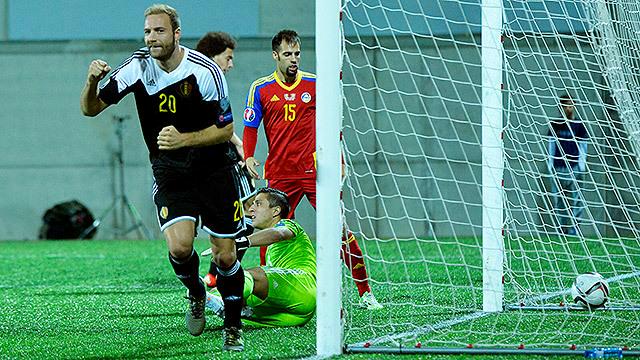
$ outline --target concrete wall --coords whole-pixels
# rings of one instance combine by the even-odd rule
[[[0,133],[0,149],[3,155],[0,161],[0,239],[32,239],[36,237],[44,211],[56,203],[76,199],[83,203],[97,216],[109,208],[116,193],[117,176],[114,158],[117,142],[115,117],[129,117],[124,123],[124,151],[126,194],[140,213],[146,225],[159,237],[159,232],[151,196],[152,177],[146,148],[142,138],[132,96],[128,96],[119,104],[111,107],[95,118],[85,118],[79,111],[79,94],[84,83],[89,62],[94,58],[102,58],[115,67],[139,47],[141,43],[116,41],[100,42],[75,42],[7,44],[0,52],[0,83],[4,84],[0,89],[3,110],[0,115],[4,130]],[[236,55],[236,67],[228,76],[233,111],[235,115],[237,133],[242,134],[242,116],[247,91],[252,81],[273,71],[274,64],[271,57],[270,38],[240,39]],[[315,72],[315,57],[313,39],[303,38],[302,69]],[[310,232],[315,232],[314,212],[305,202],[301,207],[299,217]],[[98,237],[112,237],[113,214],[109,213],[99,231]],[[266,156],[266,144],[262,135],[256,155],[263,160]],[[194,46],[196,39],[183,41],[186,46]],[[137,237],[134,231],[130,236]]]
[[[360,37],[349,36],[344,68],[345,86],[344,132],[352,168],[345,192],[350,227],[366,235],[374,233],[381,237],[480,236],[481,123],[479,39],[470,34],[446,38],[447,22],[436,18],[434,27],[413,27],[415,19],[402,26],[432,32],[423,36],[372,37],[366,29],[357,29],[347,23],[347,34],[363,31]],[[139,211],[145,224],[159,237],[151,195],[152,179],[132,96],[93,119],[81,116],[78,101],[89,61],[99,56],[115,66],[143,43],[113,38],[136,38],[139,32],[134,24],[125,34],[111,34],[111,40],[92,40],[96,34],[71,41],[2,42],[0,48],[0,90],[3,130],[0,134],[0,198],[0,239],[35,239],[44,210],[59,202],[76,199],[86,204],[97,217],[105,212],[118,194],[114,151],[117,146],[114,117],[127,117],[124,126],[126,194]],[[602,72],[586,44],[564,38],[563,43],[551,44],[539,39],[506,40],[507,52],[519,48],[524,56],[510,60],[505,94],[507,159],[505,182],[509,204],[508,229],[529,234],[550,231],[548,181],[545,177],[547,119],[557,114],[556,98],[561,88],[569,89],[578,100],[578,114],[587,121],[593,140],[590,144],[590,173],[585,181],[589,223],[588,234],[629,234],[640,215],[635,194],[637,179],[620,176],[620,169],[633,169],[637,167],[623,130],[607,92]],[[226,30],[239,37],[234,71],[227,75],[238,134],[242,131],[240,118],[250,82],[274,70],[270,52],[270,36],[283,27],[293,28],[303,35],[303,70],[315,71],[314,32],[314,7],[300,1],[257,0],[245,26],[223,27],[243,21],[211,21],[222,26],[214,28],[194,12],[195,4],[182,12],[184,25],[194,23],[182,43],[191,47],[198,40],[193,29]],[[17,7],[26,7],[20,1],[0,0],[0,24],[9,40],[29,22],[11,17]],[[296,215],[311,234],[315,233],[314,211],[304,201]],[[430,4],[444,16],[462,16],[477,26],[478,15],[466,17],[472,4],[454,11]],[[114,237],[114,220],[111,212],[99,229],[98,237]],[[266,145],[262,136],[256,154],[264,160]],[[370,19],[381,27],[390,19],[380,16]],[[282,8],[297,16],[281,17]],[[527,54],[526,47],[536,49],[537,55]],[[574,28],[576,24],[565,24],[563,28]],[[566,62],[567,54],[578,54]],[[127,13],[126,19],[140,18]],[[389,156],[401,152],[407,156]],[[402,53],[395,50],[400,44]]]
[[[344,73],[345,109],[344,136],[352,167],[345,194],[348,224],[366,238],[481,237],[482,216],[481,83],[479,37],[377,37],[351,38],[348,42]],[[567,92],[575,99],[577,116],[585,122],[590,135],[587,173],[582,184],[586,207],[581,228],[584,234],[591,236],[636,236],[640,223],[638,199],[633,193],[640,181],[636,158],[628,141],[628,134],[617,117],[617,109],[609,95],[600,58],[596,56],[587,37],[566,37],[559,42],[535,36],[505,39],[504,133],[505,163],[504,181],[506,230],[513,235],[538,237],[558,233],[551,207],[550,180],[547,170],[547,143],[550,119],[559,117],[558,97]]]

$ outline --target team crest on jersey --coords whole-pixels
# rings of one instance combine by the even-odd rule
[[[160,211],[160,215],[163,219],[167,219],[168,215],[168,208],[165,206],[163,206]]]
[[[305,103],[309,103],[311,100],[311,96],[309,92],[304,92],[301,96],[301,100]]]
[[[179,94],[183,96],[184,97],[188,97],[191,93],[193,88],[192,84],[187,81],[183,81],[179,86]]]
[[[246,108],[244,112],[244,120],[248,122],[250,122],[254,120],[255,116],[255,111],[251,108]]]
[[[285,100],[290,101],[294,101],[296,96],[296,94],[294,93],[290,94],[284,94],[284,96]]]

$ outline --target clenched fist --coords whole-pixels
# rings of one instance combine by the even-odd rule
[[[101,80],[111,71],[111,67],[104,61],[99,59],[96,59],[91,62],[89,66],[87,78],[88,81],[93,83]]]

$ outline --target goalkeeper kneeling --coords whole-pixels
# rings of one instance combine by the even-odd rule
[[[249,214],[257,231],[251,235],[236,240],[237,251],[252,247],[269,245],[266,255],[266,266],[247,269],[244,273],[245,279],[243,297],[245,306],[242,311],[242,319],[245,324],[271,326],[298,326],[306,324],[314,316],[316,307],[316,265],[314,248],[308,236],[301,226],[292,220],[281,218],[289,213],[289,205],[286,193],[270,188],[258,189],[254,202],[249,210]],[[206,307],[212,310],[220,317],[224,318],[224,304],[218,292],[215,290],[207,294]]]

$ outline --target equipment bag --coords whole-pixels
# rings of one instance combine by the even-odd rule
[[[86,239],[90,239],[96,234],[96,227],[87,232],[94,222],[94,218],[91,212],[82,204],[75,200],[59,203],[47,210],[43,216],[43,224],[40,229],[39,234],[39,239],[76,239],[81,238]]]

